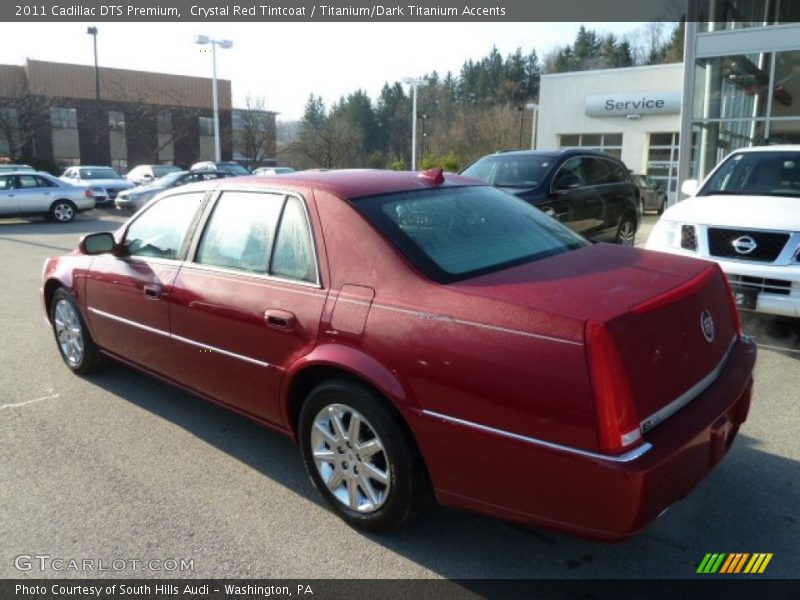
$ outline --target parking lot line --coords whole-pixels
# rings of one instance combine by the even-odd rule
[[[61,394],[51,394],[53,395],[46,396],[25,401],[17,403],[7,404],[0,405],[0,410],[9,408],[13,408],[25,406],[34,403],[42,401],[47,400],[58,398]]]

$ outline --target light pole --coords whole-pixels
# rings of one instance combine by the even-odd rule
[[[519,128],[519,138],[518,145],[519,149],[522,149],[523,124],[524,110],[522,106],[518,106],[517,109],[519,113],[520,117]]]
[[[98,160],[101,164],[105,162],[104,157],[104,152],[100,149],[104,147],[100,142],[100,133],[102,117],[100,103],[100,86],[97,41],[97,36],[98,30],[96,26],[87,27],[86,33],[93,36],[94,58],[95,80],[95,98],[96,102],[95,109],[96,113],[95,128],[95,141],[98,152]]]
[[[538,128],[538,115],[539,105],[535,103],[527,103],[526,108],[532,111],[531,139],[531,150],[534,150],[536,146],[536,136]]]
[[[412,89],[412,137],[411,170],[416,171],[416,132],[417,110],[417,87],[421,82],[420,78],[406,77],[402,79],[402,83],[410,84]]]
[[[195,43],[200,45],[211,44],[212,62],[212,91],[213,113],[214,138],[215,150],[215,162],[221,161],[221,154],[219,124],[218,95],[216,69],[216,46],[227,50],[233,46],[233,41],[226,39],[220,40],[212,39],[205,35],[197,35],[195,38]]]
[[[426,121],[430,116],[427,114],[420,114],[418,118],[421,120],[421,130],[420,153],[420,158],[423,163],[424,161],[425,140],[426,136],[425,125]]]

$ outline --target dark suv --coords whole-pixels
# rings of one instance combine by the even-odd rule
[[[633,245],[639,222],[639,192],[624,164],[616,158],[602,152],[576,149],[548,151],[508,151],[482,157],[460,173],[477,178],[516,195],[563,223],[579,234],[594,240],[611,241],[625,245]]]

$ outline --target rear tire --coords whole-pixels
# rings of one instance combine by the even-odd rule
[[[57,200],[50,208],[49,216],[51,220],[62,223],[67,223],[73,220],[77,212],[76,206],[70,200]]]
[[[374,532],[396,529],[410,522],[432,499],[431,488],[424,463],[414,442],[384,398],[366,386],[344,378],[335,378],[321,383],[310,392],[302,407],[299,418],[299,441],[304,464],[313,484],[336,513],[351,526]]]
[[[616,243],[625,246],[629,246],[631,247],[635,245],[636,225],[636,220],[632,215],[628,214],[623,216],[620,222],[615,240]]]
[[[98,370],[105,365],[105,361],[89,332],[77,306],[71,295],[63,288],[59,288],[54,292],[50,305],[50,319],[59,352],[62,358],[69,369],[78,374],[88,374]]]

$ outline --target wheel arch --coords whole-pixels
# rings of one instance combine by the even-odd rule
[[[359,350],[343,346],[324,345],[318,347],[308,355],[295,362],[287,371],[284,377],[280,393],[284,421],[295,439],[297,439],[298,418],[303,401],[314,386],[327,379],[338,377],[349,379],[367,387],[385,399],[414,440],[415,439],[406,420],[402,414],[401,407],[410,404],[409,397],[403,385],[392,372],[374,358]]]

